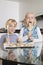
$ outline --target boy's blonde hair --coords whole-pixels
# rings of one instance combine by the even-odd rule
[[[23,19],[23,24],[26,25],[26,22],[25,24],[27,17],[28,19],[28,15],[31,14],[32,14],[34,18],[33,25],[36,25],[36,18],[33,12],[28,12],[25,16],[24,21]]]
[[[17,23],[15,19],[8,19],[6,23],[6,29],[8,25],[9,26],[12,22],[14,25],[15,28],[17,24]]]

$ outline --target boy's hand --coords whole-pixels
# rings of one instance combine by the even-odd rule
[[[10,38],[9,37],[7,38],[6,39],[7,44],[9,41],[10,43]]]
[[[21,38],[18,38],[18,41],[19,43],[23,41],[22,40]]]

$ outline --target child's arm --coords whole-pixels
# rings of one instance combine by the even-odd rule
[[[22,42],[26,41],[28,39],[27,35],[25,36],[23,36],[23,34],[24,28],[22,28],[20,32],[19,37],[21,38]]]
[[[37,26],[37,29],[38,39],[34,39],[35,45],[37,48],[37,53],[38,51],[37,56],[37,57],[41,55],[40,54],[42,49],[42,36],[39,28]]]
[[[0,48],[3,48],[3,44],[5,41],[5,39],[6,35],[2,35],[0,39]]]
[[[37,26],[37,29],[38,39],[34,39],[34,42],[42,42],[42,36],[39,28]]]

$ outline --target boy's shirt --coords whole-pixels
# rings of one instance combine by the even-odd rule
[[[18,37],[19,36],[15,33],[13,34],[9,34],[10,42],[11,43],[17,43]],[[3,34],[0,40],[0,44],[3,44],[6,40],[6,39],[8,36],[8,34],[5,34],[4,36]]]
[[[3,53],[2,52],[3,55],[2,58],[4,58],[4,54],[5,54],[5,59],[7,54],[5,50],[3,45],[5,42],[7,37],[8,37],[8,34],[7,33],[1,36],[1,38],[0,38],[0,45],[3,52]],[[16,44],[18,39],[18,34],[15,33],[14,34],[10,34],[9,37],[10,38],[10,43],[13,43]],[[18,54],[18,49],[12,49],[14,52],[17,59],[18,56],[17,54]],[[5,53],[6,53],[6,54]]]

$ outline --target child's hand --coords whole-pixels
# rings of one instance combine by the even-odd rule
[[[21,38],[18,38],[18,41],[19,43],[23,41],[22,40]]]
[[[33,42],[34,41],[32,37],[28,38]]]
[[[30,33],[29,31],[27,35],[28,37],[29,39],[32,35],[31,31]]]
[[[9,41],[10,43],[10,38],[9,37],[7,38],[6,39],[7,44]]]
[[[29,39],[33,42],[32,33],[31,32],[27,32],[29,33],[27,34]]]

